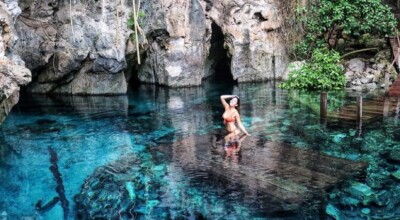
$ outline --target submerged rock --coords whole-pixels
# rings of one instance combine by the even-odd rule
[[[74,199],[76,203],[77,211],[77,217],[80,219],[94,219],[98,218],[105,219],[134,218],[147,214],[159,203],[158,195],[160,184],[160,178],[165,174],[159,174],[163,170],[156,166],[151,161],[151,156],[138,156],[133,154],[129,154],[118,160],[98,169],[89,177],[85,181],[81,188],[80,193],[76,195]]]
[[[341,205],[350,206],[356,206],[360,204],[362,202],[359,200],[351,197],[345,196],[344,196],[340,199],[340,203]]]
[[[390,175],[385,173],[387,172],[382,172],[378,173],[372,172],[373,173],[369,174],[366,181],[368,185],[369,186],[374,189],[379,189],[385,186],[385,185],[388,181],[388,176]]]
[[[338,220],[342,219],[340,215],[340,213],[339,209],[334,206],[335,205],[329,204],[326,206],[326,210],[325,210],[327,214],[331,216],[335,219]]]
[[[395,179],[400,180],[400,170],[396,170],[398,171],[392,173],[392,175]]]
[[[398,149],[391,151],[388,156],[388,159],[391,161],[398,163],[400,163],[400,150]]]
[[[374,192],[368,185],[358,182],[352,182],[349,187],[344,190],[349,193],[351,197],[359,199],[363,202],[364,206],[368,204],[373,200]]]
[[[361,211],[363,214],[368,215],[372,212],[371,211],[369,208],[363,208]]]

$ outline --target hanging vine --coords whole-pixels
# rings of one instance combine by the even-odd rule
[[[140,55],[140,48],[138,36],[140,33],[140,35],[143,39],[143,43],[146,44],[147,42],[145,35],[141,27],[140,26],[139,22],[138,22],[141,17],[145,17],[143,13],[140,13],[140,0],[138,0],[138,1],[137,5],[135,0],[132,0],[132,10],[133,12],[131,16],[128,21],[128,25],[134,32],[134,36],[133,41],[135,42],[137,55],[137,60],[138,64],[141,64]]]
[[[132,5],[133,9],[134,23],[134,28],[135,36],[136,42],[135,40],[137,52],[137,60],[139,65],[141,63],[140,58],[139,44],[138,40],[138,36],[137,32],[138,30],[137,26],[138,28],[138,23],[137,21],[138,19],[136,11],[135,0],[132,0],[133,4]],[[140,7],[140,0],[139,1],[138,10]]]

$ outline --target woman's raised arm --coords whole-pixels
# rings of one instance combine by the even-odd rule
[[[225,99],[237,97],[239,96],[233,95],[221,95],[220,97],[222,105],[225,107],[223,108],[228,108],[229,106],[229,105],[226,101]]]

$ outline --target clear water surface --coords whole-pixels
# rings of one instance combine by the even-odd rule
[[[278,89],[274,82],[257,84],[227,85],[206,84],[202,87],[173,89],[143,85],[130,91],[127,96],[62,97],[24,96],[0,127],[0,219],[234,219],[331,219],[335,217],[345,219],[400,219],[400,189],[399,185],[400,167],[395,155],[400,152],[400,122],[395,113],[363,125],[361,133],[356,124],[330,119],[322,124],[319,110],[320,93],[290,92]],[[238,94],[241,99],[240,111],[244,124],[252,135],[247,140],[239,153],[226,151],[221,143],[225,132],[221,117],[223,110],[218,97],[223,94]],[[324,172],[324,162],[329,163],[330,158],[334,161],[339,158],[349,164],[363,162],[367,163],[360,175],[344,177],[324,188],[325,181],[339,177],[338,173]],[[355,97],[343,92],[328,94],[328,111],[332,111],[344,105],[354,103]],[[294,162],[294,152],[299,160]]]

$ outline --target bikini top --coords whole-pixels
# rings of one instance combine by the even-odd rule
[[[228,122],[235,122],[236,120],[236,118],[232,116],[232,115],[235,113],[231,114],[231,116],[225,117],[226,114],[223,114],[223,118],[225,123]]]

